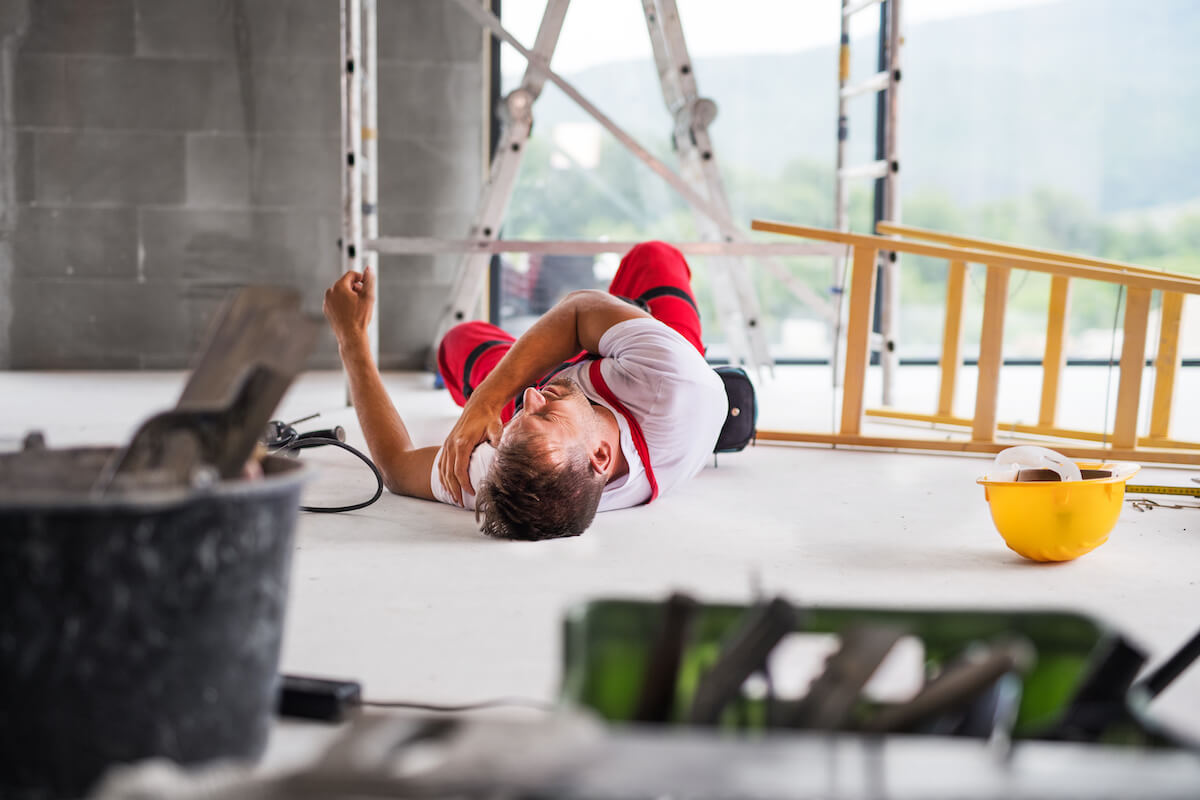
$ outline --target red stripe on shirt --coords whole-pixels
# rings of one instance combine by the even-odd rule
[[[625,417],[629,425],[634,444],[646,472],[652,491],[651,497],[647,502],[653,501],[658,496],[658,485],[653,471],[645,438],[638,422],[622,403],[614,395],[603,378],[600,367],[602,360],[594,360],[589,367],[589,375],[593,386],[601,396],[605,400]]]

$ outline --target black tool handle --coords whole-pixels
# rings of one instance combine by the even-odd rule
[[[1200,632],[1198,632],[1165,662],[1146,678],[1138,683],[1139,687],[1144,689],[1152,698],[1159,694],[1196,660],[1200,655]]]
[[[750,609],[737,627],[728,637],[716,664],[701,678],[694,695],[687,721],[693,724],[715,724],[726,704],[738,694],[742,685],[749,676],[765,667],[769,654],[782,638],[796,629],[797,611],[783,598],[776,598],[767,604]]]
[[[292,449],[303,449],[320,446],[329,443],[328,439],[344,443],[346,438],[345,429],[341,426],[335,426],[334,428],[311,431],[298,434]]]
[[[277,711],[280,716],[334,722],[341,722],[352,709],[361,704],[361,684],[355,681],[288,675],[281,675]]]

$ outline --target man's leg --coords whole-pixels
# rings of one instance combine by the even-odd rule
[[[487,376],[509,350],[516,339],[510,334],[487,322],[472,321],[458,324],[449,330],[440,344],[438,352],[438,367],[443,380],[452,397],[459,406],[464,406],[471,393]],[[513,413],[513,403],[509,402],[501,414],[502,421],[507,422]]]
[[[626,254],[609,288],[611,294],[644,303],[652,315],[684,336],[703,355],[705,351],[701,336],[700,317],[691,288],[691,272],[683,256],[676,248],[665,243],[654,241],[637,245]]]

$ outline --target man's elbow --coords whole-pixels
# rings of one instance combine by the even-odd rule
[[[381,471],[384,487],[389,493],[402,496],[419,497],[425,497],[428,491],[426,482],[426,493],[421,493],[420,488],[410,475],[398,475]]]
[[[384,487],[389,493],[397,495],[432,500],[436,498],[433,494],[430,484],[430,476],[426,469],[414,469],[412,463],[404,463],[400,465],[378,465]]]
[[[564,305],[569,305],[578,308],[585,308],[599,304],[606,304],[612,301],[612,296],[606,292],[594,289],[578,289],[570,292],[564,296],[560,303]]]
[[[387,473],[381,473],[384,487],[389,493],[397,495],[407,495],[404,484]]]

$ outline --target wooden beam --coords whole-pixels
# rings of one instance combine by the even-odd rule
[[[1159,342],[1154,362],[1155,372],[1154,392],[1149,434],[1151,438],[1168,438],[1173,404],[1176,375],[1181,363],[1178,342],[1181,324],[1184,296],[1174,292],[1163,292],[1162,300]]]
[[[864,415],[884,419],[929,423],[933,425],[943,425],[970,428],[972,423],[970,418],[938,413],[932,414],[902,411],[890,408],[874,408],[864,410]]]
[[[940,375],[938,413],[944,415],[952,414],[958,374],[962,359],[964,292],[966,277],[966,264],[962,261],[950,261],[948,274],[942,356],[939,363]]]
[[[990,265],[987,270],[979,359],[974,422],[972,428],[972,441],[994,441],[996,424],[1000,369],[1002,365],[1002,352],[1005,310],[1007,299],[1010,269]]]
[[[454,240],[429,237],[377,237],[364,242],[364,249],[383,254],[512,253],[570,255],[624,254],[639,243],[634,241],[616,241],[485,239]],[[834,244],[775,242],[678,241],[669,243],[685,255],[710,256],[751,256],[768,257],[798,255],[840,255],[845,249]]]
[[[933,245],[861,234],[857,234],[755,219],[751,226],[753,230],[777,233],[849,245],[872,247],[883,250],[948,260],[962,260],[966,262],[1095,280],[1141,288],[1183,292],[1189,294],[1200,294],[1200,277],[1163,273],[1094,266],[1012,255],[991,251]]]
[[[1069,278],[1057,275],[1052,277],[1051,283],[1043,361],[1043,379],[1039,418],[1039,425],[1052,426],[1056,425],[1061,374],[1065,366],[1069,307]]]
[[[1124,320],[1124,335],[1120,365],[1120,373],[1116,412],[1113,431],[1113,447],[1118,448],[1131,448],[1136,446],[1138,417],[1142,377],[1144,369],[1148,322],[1151,297],[1151,290],[1131,287],[1128,291]]]
[[[1102,442],[1107,442],[1111,437],[1107,433],[1032,424],[997,421],[997,434],[1019,434],[1036,437]],[[925,423],[936,426],[971,428],[974,422],[971,418],[948,415],[907,412],[886,408],[864,409],[864,415],[878,418]],[[1138,438],[1137,447],[1195,450],[1200,454],[1200,442],[1184,441],[1158,437],[1143,436]]]
[[[853,256],[843,384],[843,402],[841,422],[841,432],[856,435],[860,430],[862,413],[865,375],[870,353],[869,342],[878,249],[871,247],[855,247]]]
[[[984,239],[968,237],[880,220],[876,227],[877,234],[889,236],[901,236],[955,246],[1068,263],[1117,269],[1140,274],[1171,277],[1194,277],[1186,274],[1154,269],[1128,263],[1077,255],[1060,251],[1032,248]]]
[[[759,430],[756,436],[757,442],[764,444],[774,443],[819,444],[893,449],[928,450],[962,453],[995,453],[1012,446],[1007,442],[986,442],[958,439],[925,439],[837,434],[809,433],[765,429]],[[1055,450],[1070,458],[1095,461],[1120,460],[1155,463],[1194,465],[1200,457],[1200,451],[1081,447],[1056,445]]]

